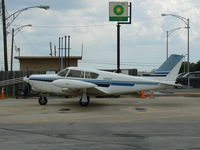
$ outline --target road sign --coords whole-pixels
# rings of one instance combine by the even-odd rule
[[[109,2],[109,21],[128,21],[128,2]]]

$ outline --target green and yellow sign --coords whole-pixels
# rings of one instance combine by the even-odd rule
[[[128,21],[128,2],[110,2],[109,5],[109,21]]]

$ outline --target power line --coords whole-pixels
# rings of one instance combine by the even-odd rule
[[[81,61],[93,62],[97,62],[96,61],[102,62],[103,61],[104,62],[111,63],[115,61],[107,60],[91,60],[85,59]],[[137,64],[138,63],[142,64],[146,64],[146,63],[138,62],[128,61],[124,61],[122,60],[123,63],[133,63]],[[160,65],[160,63],[148,63],[149,64],[155,64],[153,65],[157,64],[155,65]]]
[[[20,33],[24,39],[29,45],[29,46],[33,48],[33,50],[37,50],[39,49],[34,46],[33,45],[28,39],[21,31]]]
[[[61,25],[35,25],[32,27],[37,28],[80,28],[95,27],[110,26],[116,25],[116,23],[107,23],[103,24],[96,24],[80,25],[63,25],[65,26]],[[160,16],[155,16],[151,17],[138,19],[132,18],[133,20],[133,22],[140,22],[149,21],[157,19],[159,19],[162,17]],[[196,8],[200,7],[200,5],[199,5],[186,9],[178,11],[174,11],[171,13],[177,13],[189,11],[195,8]],[[18,25],[11,25],[14,26],[20,26]],[[7,13],[8,15],[8,10]]]
[[[117,25],[113,23],[106,23],[104,24],[95,24],[81,25],[63,25],[65,26],[59,25],[35,25],[32,27],[39,28],[82,28],[93,27],[97,27],[108,26]],[[17,25],[12,25],[15,26],[19,26]]]
[[[199,5],[186,9],[178,11],[174,11],[174,13],[177,13],[189,11],[195,8],[196,8],[200,7],[200,5]]]
[[[146,63],[134,63],[136,62],[132,63],[127,63],[121,62],[121,65],[130,66],[142,66],[155,67],[160,65],[160,64]],[[116,65],[116,63],[112,62],[105,62],[104,60],[102,61],[97,62],[96,60],[92,61],[83,60],[78,62],[81,62],[79,63],[93,64],[99,64],[103,65],[101,64],[110,65]]]

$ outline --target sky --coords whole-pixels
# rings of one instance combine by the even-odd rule
[[[79,62],[79,66],[98,69],[116,69],[117,60],[117,33],[116,22],[109,22],[109,0],[38,0],[5,0],[7,15],[7,17],[18,10],[28,7],[42,5],[49,5],[51,9],[45,10],[37,8],[27,10],[21,13],[15,20],[8,29],[8,51],[9,69],[10,66],[11,28],[15,29],[24,25],[31,24],[33,27],[26,27],[16,34],[14,43],[15,47],[20,48],[20,56],[47,56],[50,52],[50,42],[58,48],[58,38],[70,35],[71,39],[71,55],[76,56],[81,56],[83,44],[83,59]],[[150,71],[156,68],[166,60],[166,31],[169,30],[180,27],[185,27],[185,23],[181,20],[171,16],[162,17],[161,14],[174,14],[190,19],[190,62],[196,62],[200,60],[200,54],[199,50],[200,44],[200,0],[129,0],[132,4],[132,24],[121,25],[120,32],[121,68],[125,69],[130,68],[135,68],[141,71]],[[187,56],[187,29],[183,28],[172,33],[169,37],[169,54],[178,54]],[[0,40],[0,64],[2,70],[4,68],[3,45],[3,40],[1,35]],[[19,64],[18,60],[14,60],[14,70],[19,70]],[[2,36],[2,21],[0,26],[0,31]],[[18,52],[14,51],[14,56],[18,56]]]

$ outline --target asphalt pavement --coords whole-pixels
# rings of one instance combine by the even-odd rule
[[[163,97],[147,98],[143,99],[139,98],[122,97],[118,98],[91,98],[91,104],[87,107],[81,107],[78,102],[78,98],[71,99],[49,98],[49,103],[45,106],[40,106],[37,101],[37,98],[29,99],[10,99],[0,100],[0,149],[5,150],[67,150],[93,149],[102,150],[102,149],[109,150],[166,150],[200,150],[200,97],[187,97],[179,96],[177,97]]]

